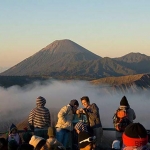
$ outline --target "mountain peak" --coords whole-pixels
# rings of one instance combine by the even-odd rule
[[[45,51],[49,51],[53,53],[61,53],[59,52],[64,53],[86,53],[88,52],[93,53],[89,51],[83,47],[72,41],[68,39],[64,39],[62,40],[56,40],[50,44],[46,46],[46,47],[41,50]]]
[[[138,53],[140,52],[134,53],[136,52],[132,52],[130,53],[125,55],[121,57],[116,58],[116,60],[120,60],[121,61],[130,63],[139,62],[143,60],[150,60],[150,57],[144,54]]]

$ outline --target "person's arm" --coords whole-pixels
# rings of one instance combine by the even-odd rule
[[[49,116],[48,115],[49,118],[49,126],[51,126],[51,119],[50,110],[48,114]]]
[[[99,109],[95,103],[93,103],[90,107],[90,108],[86,110],[89,117],[90,118],[96,119],[99,113]]]
[[[63,109],[62,107],[58,114],[58,118],[61,119],[62,124],[63,123],[66,123],[65,115],[67,114],[68,106],[64,106]]]
[[[137,119],[136,118],[136,115],[133,109],[133,120]]]
[[[30,114],[29,115],[28,122],[31,126],[33,123],[33,118],[34,114],[34,110],[35,109],[31,110]]]
[[[30,115],[29,113],[28,123],[31,130],[34,130],[34,122],[33,124],[34,120],[34,110],[35,109],[31,110]]]

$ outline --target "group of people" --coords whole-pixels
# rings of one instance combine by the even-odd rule
[[[93,140],[86,142],[87,144],[92,145],[91,143],[94,143],[95,147],[96,148],[100,148],[100,146],[102,139],[103,132],[102,127],[98,106],[94,103],[91,104],[88,96],[84,96],[81,98],[81,102],[84,107],[79,109],[79,104],[78,100],[74,99],[69,102],[69,104],[62,107],[58,113],[58,120],[55,126],[56,134],[56,138],[65,148],[66,149],[74,149],[76,150],[82,148],[79,146],[84,145],[79,142],[83,143],[79,137],[82,137],[84,133],[88,140],[88,138],[93,139]],[[36,108],[35,108],[30,112],[28,121],[29,123],[30,128],[33,129],[34,127],[34,135],[45,138],[46,139],[47,138],[47,134],[46,132],[51,123],[50,113],[48,109],[45,106],[46,102],[45,98],[44,98],[40,96],[40,97],[37,98],[36,103]]]
[[[68,105],[63,106],[58,113],[57,117],[57,121],[55,127],[51,127],[51,117],[49,109],[45,108],[46,100],[44,97],[40,96],[36,99],[36,107],[32,110],[29,115],[28,121],[30,128],[34,133],[25,132],[24,137],[23,135],[24,142],[22,143],[16,127],[13,123],[11,127],[9,135],[7,139],[9,148],[10,143],[15,141],[17,148],[12,150],[26,150],[24,149],[33,150],[60,150],[60,149],[64,150],[68,149],[73,150],[99,150],[103,149],[102,140],[103,132],[101,120],[98,106],[94,103],[91,103],[88,96],[84,96],[80,99],[83,106],[83,108],[79,108],[79,104],[78,100],[74,99],[70,101]],[[112,144],[112,149],[135,150],[148,150],[148,147],[146,145],[148,142],[148,137],[147,132],[143,125],[139,123],[133,123],[133,121],[136,117],[134,110],[130,106],[126,97],[124,95],[120,101],[120,105],[113,116],[114,126],[116,130],[116,138]]]

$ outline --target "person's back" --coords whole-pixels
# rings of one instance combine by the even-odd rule
[[[55,137],[56,132],[54,127],[50,127],[49,126],[48,131],[47,133],[49,138],[46,140],[46,146],[48,150],[58,147],[61,147],[62,150],[66,149],[65,148],[62,143],[59,142]]]
[[[8,148],[7,140],[4,138],[0,138],[0,150],[7,150]]]
[[[34,135],[31,137],[31,140],[29,142],[30,145],[34,146],[34,150],[44,150],[45,144],[46,144],[46,140],[44,138]]]
[[[34,128],[34,134],[38,136],[40,136],[44,138],[47,138],[47,129],[50,125],[51,127],[51,121],[50,114],[49,110],[45,107],[44,107],[46,103],[46,99],[40,96],[36,99],[36,105],[37,107],[32,110],[31,111],[29,115],[28,122],[29,122],[29,126],[35,127]],[[42,129],[44,130],[41,130]]]
[[[123,96],[120,102],[120,106],[119,107],[116,111],[114,116],[113,119],[114,126],[116,130],[116,140],[119,140],[120,142],[120,146],[122,146],[122,135],[125,129],[129,124],[133,122],[133,121],[136,117],[134,110],[131,108],[130,107],[130,106],[126,97],[124,96]],[[124,112],[122,111],[125,111],[125,115],[126,115],[121,121],[120,117],[118,120],[117,115],[118,111],[120,113]]]
[[[18,146],[19,146],[17,142],[15,142],[17,141],[13,139],[9,141],[8,142],[8,150],[17,150]]]
[[[148,147],[147,142],[148,144],[148,137],[147,132],[145,128],[142,124],[138,123],[131,123],[131,124],[127,126],[124,132],[122,137],[123,139],[123,146],[122,150],[150,150]]]

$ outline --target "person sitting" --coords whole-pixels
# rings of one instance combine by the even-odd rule
[[[46,140],[44,138],[34,135],[31,137],[31,140],[29,142],[30,145],[34,146],[34,149],[37,150],[43,150],[46,143]]]
[[[25,132],[22,134],[23,142],[25,143],[29,143],[30,139],[31,139],[32,135],[28,130],[27,128],[24,128]]]
[[[95,142],[96,136],[92,136],[88,131],[87,126],[86,124],[82,122],[78,122],[75,126],[74,128],[78,134],[78,145],[80,150],[90,150],[95,147]]]
[[[120,146],[120,141],[118,140],[114,140],[112,144],[112,150],[120,150],[121,149]]]
[[[8,148],[7,144],[8,146],[6,139],[4,138],[0,138],[0,150],[7,150],[7,146]]]
[[[123,148],[121,149],[126,150],[149,150],[148,146],[147,145],[148,141],[148,137],[147,132],[145,128],[142,124],[138,123],[131,123],[131,124],[127,126],[122,136],[123,142]]]
[[[8,142],[12,140],[15,140],[16,141],[18,145],[22,143],[20,135],[19,135],[17,127],[12,123],[9,129]]]
[[[85,132],[81,132],[83,133],[78,135],[79,149],[82,150],[90,150],[95,149],[95,141],[96,137],[94,136],[90,137],[92,136],[89,136],[89,134]]]
[[[16,140],[12,139],[8,142],[8,150],[17,150],[18,146],[19,146]]]
[[[17,150],[34,150],[34,146],[31,145],[27,143],[24,143],[20,145]]]
[[[46,144],[47,150],[50,150],[58,148],[57,147],[63,150],[65,150],[65,148],[62,143],[61,143],[55,138],[55,134],[56,132],[54,127],[49,127],[48,129],[48,133],[47,133],[49,138],[46,140]]]

